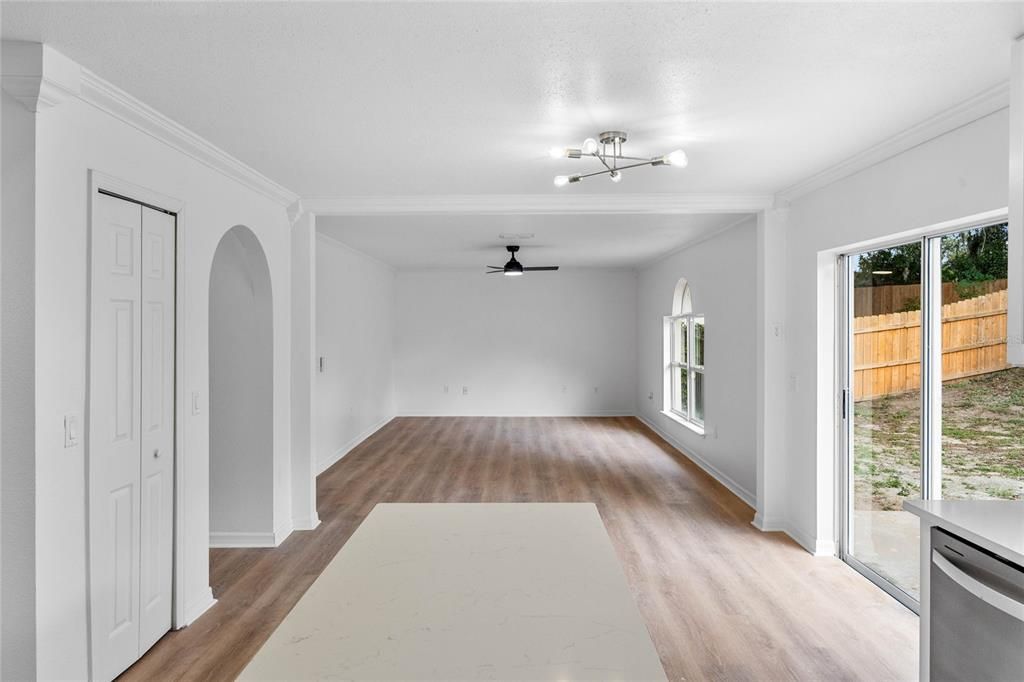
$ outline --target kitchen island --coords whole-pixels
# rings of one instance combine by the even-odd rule
[[[938,574],[945,585],[961,589],[967,604],[979,604],[977,614],[992,614],[993,620],[987,622],[969,622],[974,611],[960,610],[964,630],[979,637],[975,650],[981,655],[998,658],[1006,651],[1006,647],[985,651],[996,644],[994,638],[986,637],[984,625],[1003,624],[995,630],[1012,644],[1021,639],[1019,651],[1024,651],[1024,623],[1018,616],[1024,615],[1024,605],[1019,598],[1024,591],[1019,567],[1024,567],[1024,501],[986,500],[906,500],[903,508],[921,519],[920,679],[932,680],[933,599],[932,578]],[[966,554],[973,554],[997,568],[998,575],[968,566]],[[994,590],[985,583],[990,578],[998,589]]]

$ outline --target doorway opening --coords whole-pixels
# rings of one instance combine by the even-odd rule
[[[210,547],[275,547],[274,508],[273,397],[273,317],[270,273],[266,256],[255,234],[247,227],[239,225],[227,231],[218,244],[211,269],[209,296],[210,518]]]

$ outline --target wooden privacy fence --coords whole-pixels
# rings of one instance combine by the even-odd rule
[[[908,284],[906,285],[889,285],[856,287],[853,292],[855,317],[886,314],[899,312],[920,307],[921,284]],[[942,283],[942,303],[946,304],[1006,289],[1008,279],[999,279],[979,282],[966,283],[946,282]]]
[[[854,401],[919,389],[921,376],[921,311],[899,313],[855,317],[853,327]],[[942,305],[942,360],[943,382],[1006,369],[1007,290]]]

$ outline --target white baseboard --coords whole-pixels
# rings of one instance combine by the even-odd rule
[[[341,459],[356,447],[388,423],[394,419],[396,415],[391,415],[370,426],[357,436],[331,454],[326,460],[317,462],[317,475],[321,474]]]
[[[279,527],[274,531],[274,547],[278,546],[293,532],[294,528],[289,520]]]
[[[296,531],[304,531],[313,530],[318,527],[321,522],[317,514],[316,516],[308,517],[297,519],[293,519],[292,529]]]
[[[216,604],[217,600],[213,596],[211,587],[207,587],[204,593],[197,598],[185,605],[183,623],[176,623],[175,629],[180,629],[188,626]]]
[[[279,543],[277,532],[210,532],[210,548],[245,548],[276,547]]]
[[[567,413],[545,412],[528,413],[522,412],[451,412],[410,410],[398,413],[397,417],[501,417],[512,418],[535,417],[569,418],[576,417],[629,417],[636,416],[630,411],[617,410],[599,411],[588,411]]]
[[[771,517],[765,518],[756,513],[752,525],[764,532],[783,532],[813,556],[836,556],[836,545],[834,541],[818,539],[796,529],[785,519]]]
[[[684,456],[692,461],[728,489],[745,503],[752,508],[756,508],[756,497],[742,486],[737,483],[705,459],[688,447],[684,447],[679,441],[662,429],[641,415],[636,415],[636,418],[653,430],[663,439]]]

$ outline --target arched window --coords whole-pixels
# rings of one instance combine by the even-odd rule
[[[686,279],[681,277],[676,286],[673,298],[672,315],[665,318],[665,388],[664,413],[703,433],[704,416],[705,372],[705,323],[704,314],[694,314],[690,288]]]

